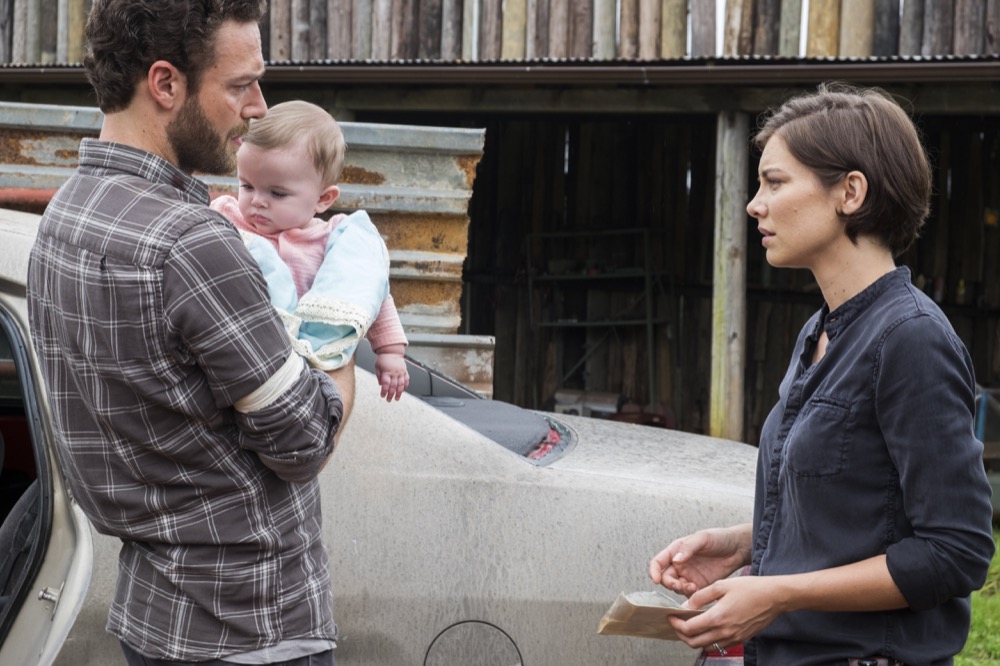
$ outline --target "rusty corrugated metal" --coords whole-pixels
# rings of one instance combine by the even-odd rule
[[[390,249],[392,292],[404,327],[409,331],[433,333],[455,333],[459,327],[463,261],[466,257],[469,219],[467,210],[478,163],[483,153],[484,130],[342,122],[348,149],[338,206],[343,211],[367,210]],[[57,188],[66,180],[77,164],[80,137],[98,135],[103,115],[95,108],[0,102],[0,206],[40,212]],[[214,193],[236,192],[234,177],[205,177]]]

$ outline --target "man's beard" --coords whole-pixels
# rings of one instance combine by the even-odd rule
[[[213,175],[228,175],[236,169],[236,157],[232,139],[248,132],[248,123],[236,128],[223,137],[217,133],[205,115],[195,95],[186,100],[177,116],[166,128],[167,137],[176,158],[178,167],[187,173],[201,173]]]

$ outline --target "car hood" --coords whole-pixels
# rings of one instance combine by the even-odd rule
[[[707,491],[753,496],[757,448],[747,444],[660,428],[578,416],[548,415],[575,432],[575,443],[560,457],[547,466],[565,473],[611,477],[623,483],[663,485],[664,479],[670,479],[671,486],[678,490],[688,487],[702,495]]]

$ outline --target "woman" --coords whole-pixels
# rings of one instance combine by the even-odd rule
[[[691,608],[713,607],[688,620],[671,619],[681,639],[693,647],[722,648],[747,641],[745,664],[792,666],[840,664],[949,664],[967,639],[970,614],[969,593],[983,585],[993,551],[990,492],[982,461],[983,446],[973,435],[975,383],[970,356],[938,306],[912,285],[908,268],[896,267],[893,259],[913,243],[928,214],[931,185],[930,167],[914,126],[904,111],[883,92],[821,85],[818,92],[791,99],[768,118],[754,141],[761,151],[758,192],[746,208],[758,225],[768,262],[774,266],[811,270],[826,302],[801,331],[776,404],[762,428],[753,524],[704,530],[675,541],[649,562],[651,580],[690,597]],[[726,578],[748,564],[752,575]]]

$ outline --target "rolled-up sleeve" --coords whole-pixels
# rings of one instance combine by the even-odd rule
[[[971,361],[962,343],[933,316],[919,316],[902,320],[884,338],[874,379],[878,420],[897,471],[903,498],[903,508],[913,533],[904,536],[887,549],[887,563],[891,576],[913,610],[928,610],[952,598],[966,596],[984,583],[994,548],[991,531],[991,490],[983,468],[983,447],[973,433],[975,386]]]

